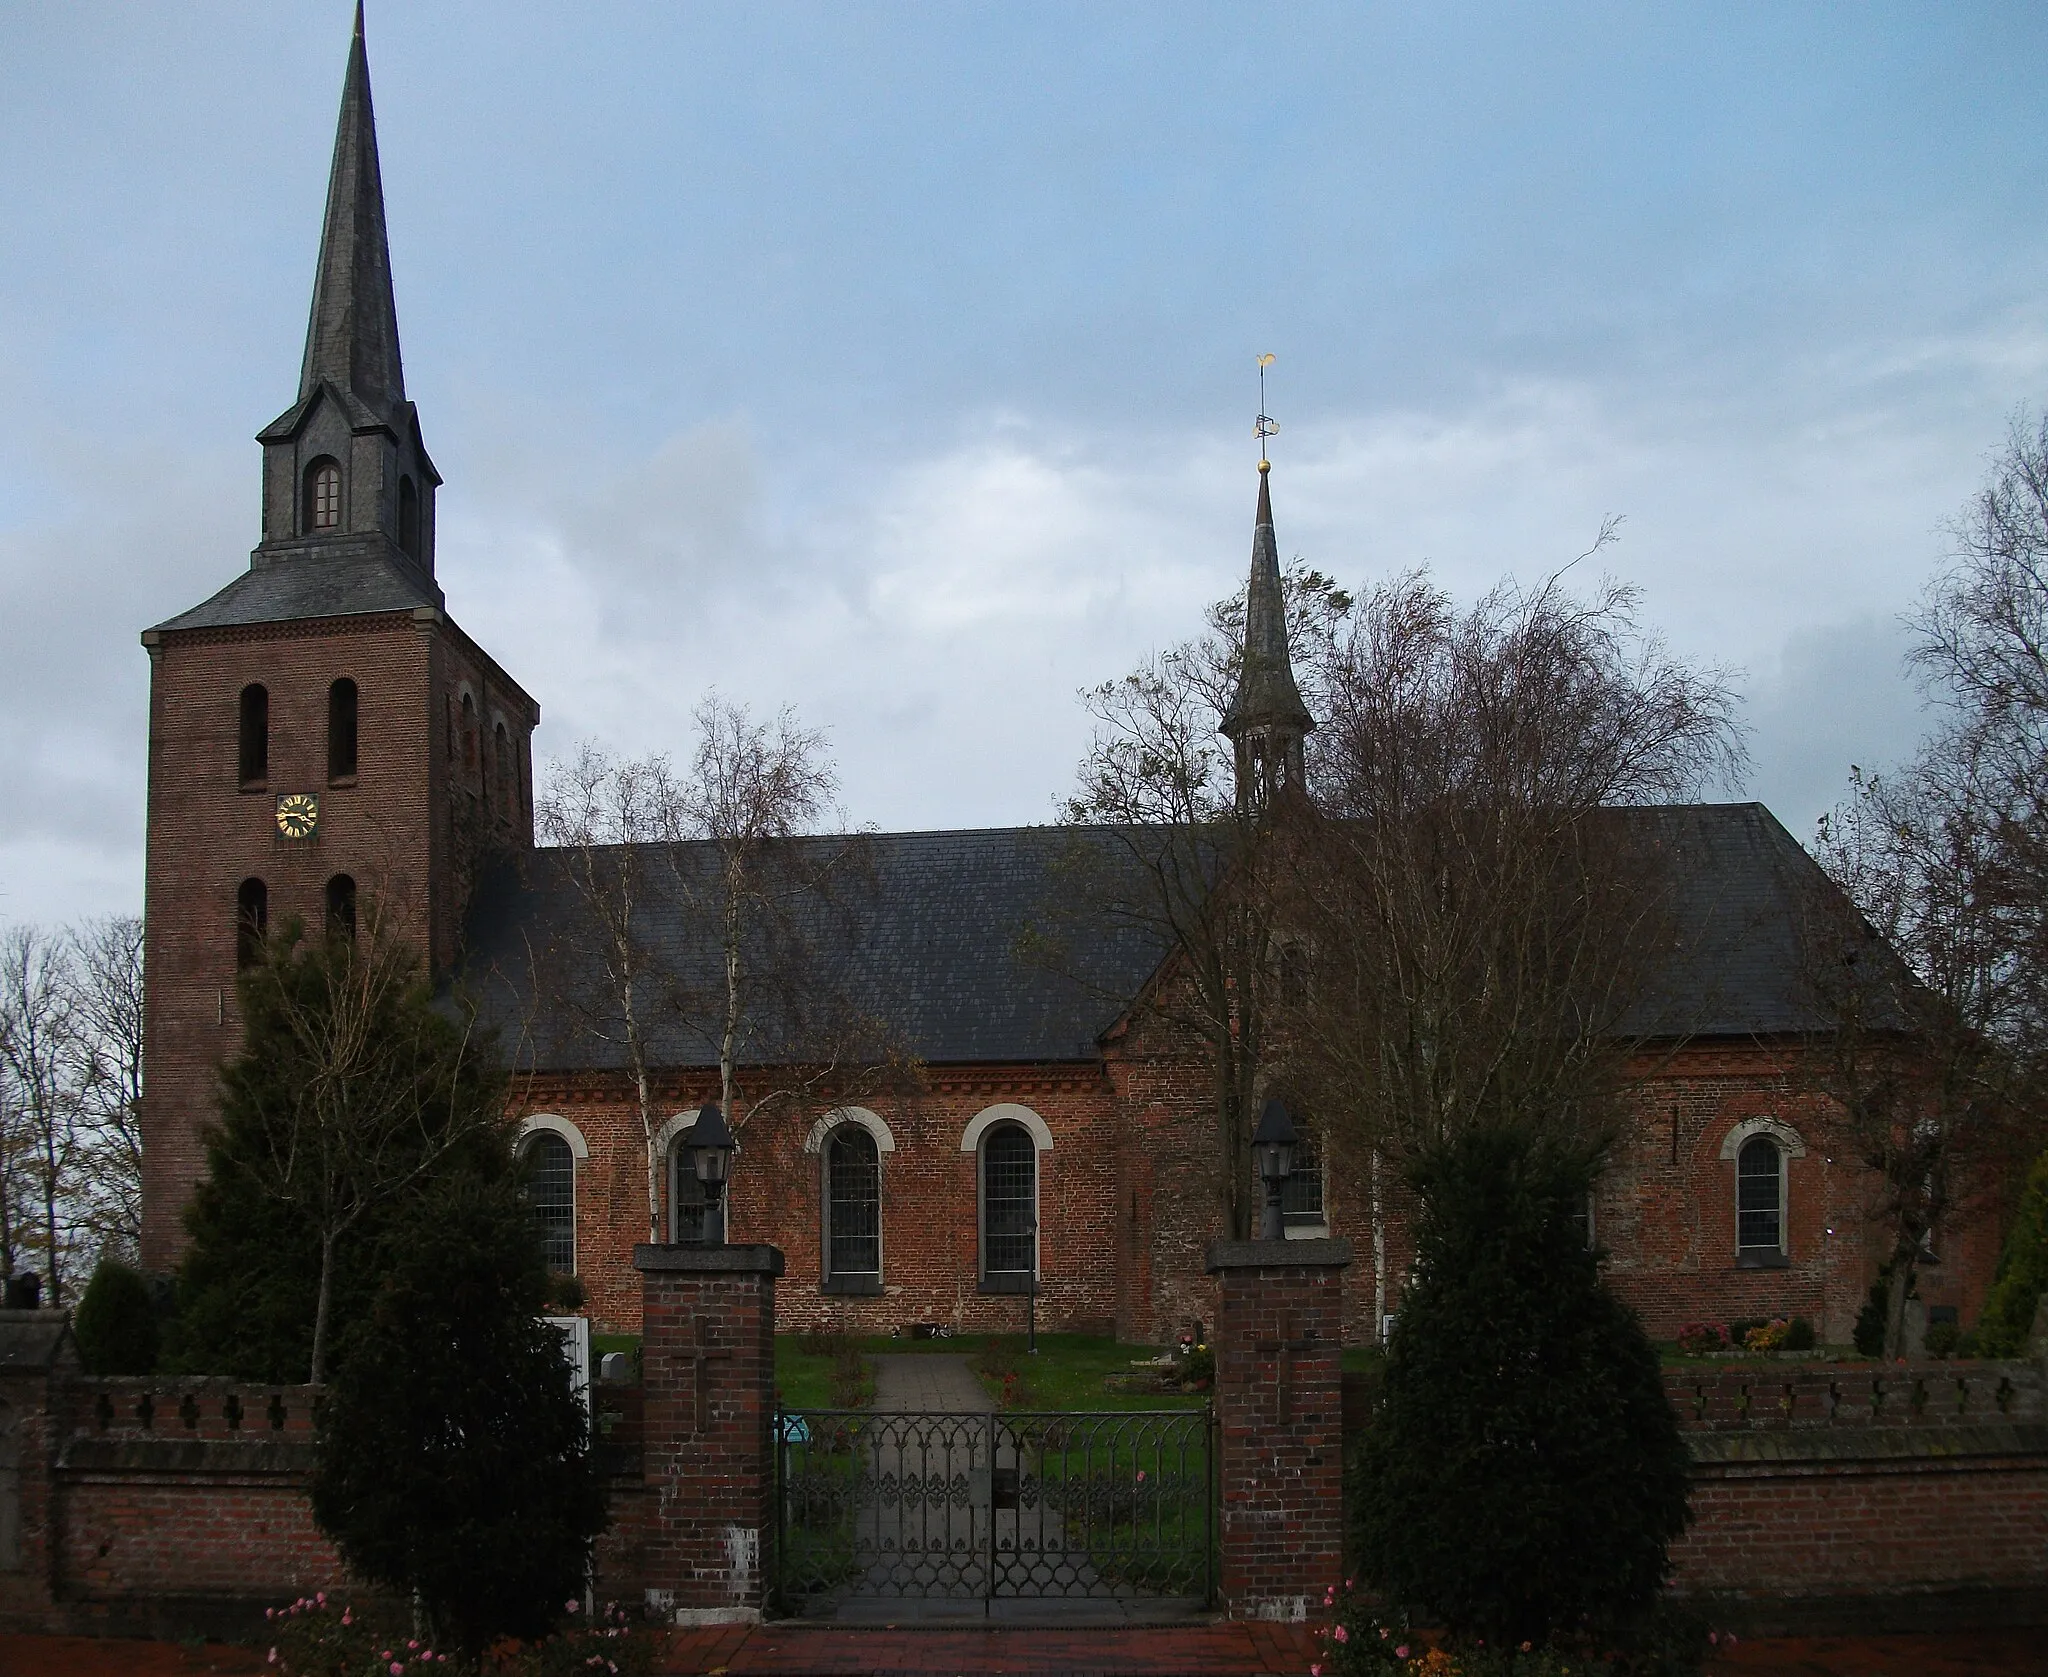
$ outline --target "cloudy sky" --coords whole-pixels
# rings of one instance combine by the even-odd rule
[[[2016,5],[1595,5],[530,5],[508,0],[371,0],[369,39],[408,383],[442,472],[440,571],[454,615],[542,701],[542,758],[595,735],[626,751],[688,750],[688,713],[707,686],[829,729],[849,819],[889,829],[1045,820],[1087,736],[1074,693],[1187,633],[1244,569],[1254,488],[1255,353],[1272,351],[1280,547],[1352,583],[1425,562],[1461,596],[1563,563],[1619,512],[1624,541],[1603,556],[1676,648],[1743,669],[1759,796],[1802,836],[1857,764],[1902,756],[1921,726],[1898,626],[2014,410],[2048,399],[2048,8]],[[292,400],[350,19],[346,1],[148,4],[0,5],[0,918],[51,919],[140,906],[147,673],[137,631],[208,596],[243,566],[258,529],[257,430]]]

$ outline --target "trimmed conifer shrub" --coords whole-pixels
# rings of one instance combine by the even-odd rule
[[[84,1367],[93,1375],[148,1375],[155,1371],[158,1353],[158,1318],[149,1283],[136,1269],[117,1261],[103,1260],[96,1268],[81,1297],[73,1319],[73,1332]]]
[[[1367,1578],[1400,1607],[1442,1622],[1455,1634],[1511,1646],[1591,1625],[1619,1627],[1652,1605],[1668,1572],[1667,1547],[1687,1523],[1688,1457],[1662,1383],[1657,1356],[1633,1312],[1606,1287],[1580,1222],[1593,1167],[1590,1158],[1513,1131],[1476,1131],[1442,1143],[1410,1173],[1420,1200],[1415,1271],[1390,1340],[1376,1416],[1353,1461],[1355,1538]]]
[[[558,1334],[541,1319],[550,1286],[540,1230],[516,1179],[460,1180],[423,1199],[383,1245],[381,1280],[362,1318],[345,1333],[319,1414],[311,1495],[314,1516],[356,1575],[421,1601],[439,1637],[475,1652],[502,1635],[541,1636],[583,1590],[591,1540],[605,1526],[605,1503],[589,1450],[587,1415]]]
[[[2048,1152],[2032,1165],[1974,1336],[1978,1353],[1990,1357],[2016,1357],[2025,1354],[2039,1299],[2048,1288]]]

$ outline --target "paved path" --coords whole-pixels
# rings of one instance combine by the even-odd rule
[[[971,1370],[966,1355],[912,1353],[874,1356],[876,1388],[872,1409],[879,1412],[992,1414],[997,1403]]]

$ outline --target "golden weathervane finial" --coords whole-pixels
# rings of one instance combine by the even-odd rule
[[[1268,469],[1270,463],[1267,457],[1266,440],[1277,433],[1279,429],[1278,423],[1265,412],[1265,387],[1266,369],[1276,360],[1272,353],[1262,353],[1257,357],[1260,385],[1260,409],[1255,424],[1255,437],[1261,444],[1260,467],[1262,471]]]

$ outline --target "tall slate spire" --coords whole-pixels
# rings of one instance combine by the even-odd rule
[[[1236,689],[1220,726],[1235,748],[1237,795],[1241,807],[1261,807],[1284,787],[1301,785],[1304,775],[1304,738],[1316,726],[1302,698],[1292,668],[1270,492],[1270,463],[1262,458],[1247,599],[1243,660]]]
[[[321,245],[299,389],[302,402],[324,381],[360,400],[386,422],[406,405],[365,41],[362,3],[358,0],[328,189]]]

